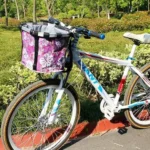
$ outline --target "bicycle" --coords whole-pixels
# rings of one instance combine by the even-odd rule
[[[53,19],[53,24],[59,24],[63,28],[71,33],[72,39],[69,48],[69,54],[67,55],[66,62],[68,61],[69,66],[66,71],[57,73],[50,79],[38,81],[27,87],[19,93],[6,110],[2,123],[1,133],[3,142],[6,149],[12,149],[16,150],[23,149],[34,150],[32,149],[56,150],[63,146],[70,136],[74,128],[78,121],[80,113],[80,104],[78,99],[78,95],[72,85],[70,85],[67,81],[69,74],[72,69],[72,63],[74,62],[93,86],[103,99],[100,104],[100,108],[106,118],[110,120],[115,116],[115,113],[119,113],[121,110],[125,110],[125,116],[132,126],[139,128],[146,128],[150,127],[150,88],[150,63],[143,66],[140,70],[133,66],[132,61],[136,47],[142,43],[150,43],[150,34],[142,34],[138,35],[130,33],[125,33],[124,37],[131,39],[134,43],[128,58],[126,60],[122,60],[99,55],[82,51],[77,49],[77,43],[81,34],[85,36],[85,38],[96,37],[104,40],[104,35],[94,32],[82,27],[68,27],[57,20]],[[86,57],[87,58],[99,60],[121,65],[125,67],[122,78],[119,84],[115,98],[113,98],[108,94],[87,67],[81,60]],[[134,74],[134,75],[127,88],[124,99],[124,104],[119,103],[119,99],[124,87],[129,70]],[[63,73],[67,75],[64,78]]]

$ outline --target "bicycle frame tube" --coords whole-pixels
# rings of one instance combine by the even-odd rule
[[[130,67],[133,67],[132,63],[131,65],[131,60],[127,59],[128,60],[122,60],[114,58],[112,58],[100,55],[87,52],[84,52],[79,50],[75,50],[73,51],[74,61],[77,65],[83,72],[89,81],[95,88],[103,98],[108,104],[111,103],[110,105],[112,105],[117,106],[120,96],[121,93],[124,85],[125,84],[125,80],[126,78]],[[112,101],[112,100],[104,89],[94,76],[85,65],[81,60],[79,56],[80,56],[84,58],[90,58],[98,60],[106,61],[107,62],[114,63],[119,65],[126,66],[122,79],[120,85],[119,83],[118,91],[120,91],[120,93],[117,92],[115,99],[113,102],[109,102]],[[129,56],[130,58],[133,57],[135,49],[135,46],[133,46],[132,50]]]
[[[102,86],[97,80],[94,76],[82,61],[78,55],[79,54],[75,51],[73,51],[73,57],[74,61],[76,64],[82,71],[86,77],[89,82],[93,85],[98,92],[105,100],[113,109],[115,107],[114,103],[109,96]]]
[[[148,77],[143,76],[145,75],[139,71],[136,67],[132,66],[131,69],[131,70],[137,74],[139,75],[137,76],[141,76],[140,77],[147,86],[150,87],[150,81],[146,78]]]
[[[131,63],[133,59],[134,54],[136,46],[137,45],[133,45],[131,52],[127,60],[122,60],[108,57],[99,55],[97,54],[90,53],[81,51],[74,48],[73,54],[74,58],[74,61],[77,65],[82,71],[88,80],[95,88],[102,97],[106,102],[109,105],[114,108],[118,105],[118,100],[119,102],[120,95],[122,91],[127,78],[128,72],[130,69],[135,73],[139,75],[141,79],[145,82],[148,87],[150,87],[150,81],[135,67],[131,64]],[[97,80],[94,76],[82,61],[80,57],[78,56],[85,58],[85,57],[108,62],[113,63],[124,66],[126,66],[120,83],[118,87],[118,89],[114,101],[112,100],[102,86]],[[141,103],[137,102],[137,103],[126,106],[120,107],[122,109],[131,108],[136,106],[139,105],[145,104],[145,102]],[[148,102],[150,102],[149,100]]]
[[[80,56],[84,58],[90,58],[98,60],[100,60],[108,62],[113,63],[124,66],[133,66],[130,61],[126,60],[122,60],[108,57],[100,55],[87,52],[82,52],[84,51],[77,50],[77,52],[79,55]]]

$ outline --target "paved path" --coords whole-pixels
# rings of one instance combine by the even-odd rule
[[[145,129],[139,130],[141,129],[135,129],[131,127],[127,128],[124,129],[126,130],[121,130],[120,128],[119,132],[122,134],[118,133],[118,130],[114,130],[106,133],[102,135],[96,135],[92,137],[88,137],[83,139],[77,140],[72,141],[72,142],[65,145],[62,149],[63,150],[150,150],[150,129]]]

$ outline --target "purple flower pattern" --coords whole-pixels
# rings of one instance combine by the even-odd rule
[[[57,40],[59,39],[54,39],[49,41],[43,38],[39,38],[39,45],[37,63],[37,68],[35,71],[42,73],[45,73],[58,72],[63,70],[65,59],[66,48],[64,47],[63,46],[65,42],[65,39]],[[34,42],[34,37],[28,33],[24,31],[23,30],[22,35],[23,48],[22,51],[22,61],[23,65],[32,70],[33,70],[33,68],[35,52],[34,48],[35,48]],[[57,52],[56,50],[57,48]],[[58,50],[59,48],[59,52]]]

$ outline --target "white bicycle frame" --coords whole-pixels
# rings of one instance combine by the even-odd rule
[[[135,50],[136,49],[136,45],[133,45],[132,49],[128,58],[126,59],[128,60],[122,60],[108,57],[95,54],[78,50],[73,50],[74,62],[75,63],[76,63],[79,69],[81,69],[84,74],[89,82],[93,85],[96,90],[102,97],[104,99],[108,106],[108,112],[106,112],[105,117],[109,119],[112,119],[114,115],[114,112],[118,112],[122,109],[128,109],[132,108],[136,106],[150,103],[150,99],[145,101],[137,102],[134,103],[129,105],[123,106],[119,104],[119,99],[125,83],[129,70],[130,70],[139,76],[142,80],[147,86],[148,87],[150,87],[150,81],[145,77],[143,73],[142,73],[135,67],[134,67],[132,63],[131,63],[133,59]],[[107,62],[114,63],[120,65],[125,66],[125,67],[121,81],[118,87],[118,89],[115,98],[112,100],[109,95],[102,86],[97,80],[94,76],[82,61],[81,58],[87,58],[105,61]],[[110,112],[109,116],[106,115]]]
[[[91,53],[82,51],[77,49],[76,45],[78,41],[78,39],[75,39],[74,43],[72,44],[73,60],[74,62],[83,73],[86,77],[89,82],[91,83],[98,93],[102,96],[103,100],[107,103],[107,106],[104,112],[105,117],[110,120],[114,117],[114,113],[116,112],[120,112],[120,110],[125,109],[130,109],[136,106],[142,105],[150,103],[150,99],[149,99],[145,101],[136,102],[132,104],[123,106],[124,105],[119,104],[119,99],[123,89],[129,70],[130,70],[139,76],[142,80],[147,86],[149,89],[150,85],[150,81],[145,77],[143,73],[139,71],[136,67],[133,66],[132,62],[134,55],[136,47],[136,45],[134,44],[128,57],[127,60],[122,60],[114,58],[112,58]],[[120,65],[125,66],[125,67],[120,84],[119,83],[118,89],[116,95],[114,99],[112,99],[102,86],[90,71],[82,61],[81,58],[88,58],[105,61],[107,62],[114,63]],[[58,94],[52,110],[49,116],[49,119],[48,124],[52,124],[54,122],[57,112],[57,110],[61,101],[61,100],[63,93],[64,90],[62,88]],[[40,115],[42,116],[46,114],[45,108],[47,111],[47,105],[44,106],[42,112],[44,112],[44,113]]]

